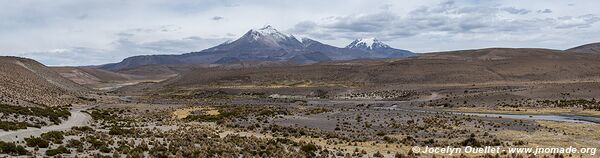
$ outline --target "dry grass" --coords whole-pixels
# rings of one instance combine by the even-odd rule
[[[582,115],[593,116],[600,116],[600,111],[590,110],[584,110],[580,111],[574,112],[574,114]]]
[[[176,110],[172,113],[174,119],[182,119],[187,117],[194,111],[201,110],[206,112],[206,115],[218,115],[220,114],[218,110],[211,107],[190,107],[188,108],[184,108]]]
[[[513,141],[516,140],[522,140],[529,143],[525,146],[532,147],[567,147],[572,146],[578,148],[585,147],[587,148],[600,146],[600,125],[588,123],[573,123],[549,121],[537,121],[541,126],[556,130],[558,132],[550,131],[543,129],[534,132],[530,132],[507,130],[498,132],[497,135],[500,139]],[[583,154],[583,156],[591,157],[593,156]],[[563,134],[567,132],[567,135]]]
[[[333,143],[329,142],[325,139],[321,138],[301,137],[299,138],[292,138],[290,139],[296,142],[311,142],[317,145],[322,146],[329,149],[333,149],[334,148],[342,150],[347,153],[353,153],[356,148],[360,151],[364,150],[370,154],[377,152],[384,154],[388,152],[394,154],[397,152],[406,153],[411,150],[412,146],[405,146],[398,144],[381,143],[377,143],[374,141],[356,142],[356,147],[353,142],[352,144],[344,143]]]

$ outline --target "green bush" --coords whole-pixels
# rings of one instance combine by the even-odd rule
[[[98,100],[94,98],[80,97],[82,96],[78,97],[78,98],[83,100],[88,101],[94,102]]]
[[[49,146],[49,142],[41,138],[37,137],[33,137],[29,138],[25,138],[26,144],[28,147],[32,147],[47,148]]]
[[[2,129],[6,131],[12,130],[25,129],[29,126],[33,126],[32,125],[22,122],[16,122],[0,121],[0,129]]]
[[[94,120],[111,120],[117,117],[115,115],[114,117],[110,111],[106,111],[94,110],[90,112],[86,112],[91,115]]]
[[[99,149],[104,146],[107,146],[107,144],[103,141],[98,140],[97,138],[92,136],[89,136],[85,138],[86,141],[92,145],[90,146],[94,149]]]
[[[84,146],[83,142],[80,141],[75,139],[70,139],[69,141],[68,139],[66,146],[70,148],[83,148]]]
[[[52,131],[45,133],[41,134],[41,138],[45,139],[46,140],[51,141],[56,144],[62,144],[62,140],[64,139],[64,133],[61,131]]]
[[[15,143],[8,143],[0,141],[0,153],[4,154],[15,155],[26,155],[28,152],[23,146],[14,144]]]
[[[168,157],[168,150],[169,152],[168,148],[167,148],[163,146],[157,146],[153,148],[149,151],[149,154],[153,156],[153,157],[160,158],[164,158]]]
[[[27,115],[32,116],[45,117],[50,119],[53,123],[57,124],[61,123],[61,118],[65,119],[69,117],[71,115],[68,108],[58,107],[31,107],[13,106],[4,104],[0,104],[0,111],[2,111],[2,113],[9,114]]]
[[[112,135],[121,135],[132,134],[133,132],[133,131],[129,129],[125,129],[118,127],[113,127],[109,130],[109,134]]]
[[[102,146],[99,150],[99,151],[104,153],[108,153],[112,151],[112,149],[107,146]]]
[[[72,127],[71,130],[73,130],[85,132],[90,131],[94,131],[94,129],[88,126],[74,126],[76,127]]]
[[[71,153],[70,150],[65,147],[61,145],[61,146],[57,147],[59,148],[53,149],[49,149],[46,151],[46,155],[49,156],[53,156],[61,154],[64,154]]]
[[[307,156],[311,157],[315,155],[315,153],[318,149],[318,147],[316,145],[312,144],[306,144],[308,145],[303,145],[300,149],[300,150],[306,152],[304,153],[308,155]]]

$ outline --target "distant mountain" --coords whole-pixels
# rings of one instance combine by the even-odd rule
[[[118,70],[132,68],[147,65],[182,64],[230,64],[245,61],[287,61],[297,64],[309,64],[322,61],[335,60],[368,59],[412,56],[414,53],[405,50],[395,49],[373,38],[371,43],[364,48],[360,47],[363,40],[354,42],[346,48],[340,48],[322,43],[308,38],[303,38],[302,42],[292,35],[281,32],[268,25],[262,28],[250,30],[237,40],[226,42],[211,48],[206,49],[199,52],[195,52],[179,55],[153,55],[129,57],[118,63],[108,64],[100,66],[101,69],[114,70]]]
[[[183,55],[191,58],[187,58],[186,62],[194,63],[198,61],[205,63],[213,63],[223,58],[236,58],[242,61],[251,61],[256,60],[260,61],[264,60],[268,61],[283,60],[288,59],[296,55],[303,53],[303,49],[304,47],[302,43],[292,35],[288,35],[280,32],[270,26],[267,26],[256,30],[252,29],[235,41],[227,42],[211,48],[198,52],[189,53]],[[198,59],[197,57],[201,57],[203,59]]]
[[[600,53],[600,43],[590,43],[592,44],[587,44],[580,46],[568,49],[566,51],[581,53]]]
[[[414,55],[414,53],[407,50],[397,49],[391,47],[375,38],[368,38],[364,39],[357,39],[347,46],[344,48],[355,50],[361,50],[367,52],[371,54],[370,57],[379,58],[403,57],[412,56]]]
[[[111,70],[120,70],[138,67],[146,65],[165,64],[178,64],[183,63],[179,55],[140,55],[142,56],[137,56],[129,57],[118,63],[106,64],[99,67],[100,69]]]

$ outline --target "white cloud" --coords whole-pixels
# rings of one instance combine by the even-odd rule
[[[536,8],[528,9],[498,4],[486,4],[449,1],[445,1],[437,4],[424,6],[413,9],[405,14],[401,14],[387,10],[376,13],[349,15],[334,17],[329,20],[313,21],[304,21],[299,23],[290,30],[300,34],[304,34],[317,39],[335,39],[344,38],[349,40],[361,37],[377,37],[391,43],[395,46],[421,52],[488,47],[543,47],[559,49],[563,49],[585,43],[577,37],[583,33],[600,31],[596,24],[600,19],[599,15],[575,13],[567,16],[561,15],[535,15],[529,14]],[[545,9],[538,12],[548,14],[553,13],[550,9]],[[440,45],[440,41],[454,45],[450,46]],[[562,41],[561,45],[556,45],[557,41]]]
[[[508,0],[492,1],[462,0],[451,1],[441,0],[390,0],[372,1],[350,0],[333,0],[329,1],[315,0],[298,1],[260,0],[253,1],[233,0],[172,1],[164,0],[134,0],[130,1],[112,0],[100,1],[72,0],[39,1],[31,0],[0,2],[0,55],[20,55],[33,58],[49,65],[79,65],[98,64],[119,61],[128,56],[143,54],[175,54],[201,50],[229,39],[238,37],[250,29],[270,24],[281,30],[285,30],[298,36],[308,36],[338,46],[344,46],[353,39],[368,36],[374,36],[384,40],[392,46],[419,52],[501,46],[506,47],[542,47],[562,49],[581,44],[600,41],[600,37],[592,36],[600,31],[598,24],[600,11],[596,9],[600,2],[593,0],[559,0],[537,1]]]
[[[112,43],[112,48],[106,49],[100,49],[84,47],[74,47],[62,49],[56,49],[45,51],[40,51],[20,53],[16,54],[19,56],[27,57],[35,59],[43,59],[44,64],[55,66],[84,65],[97,65],[115,62],[128,57],[136,55],[159,54],[176,54],[187,53],[197,51],[219,44],[228,40],[229,39],[205,39],[198,37],[187,37],[182,39],[168,40],[164,40],[141,43],[130,41],[131,35],[127,34],[122,34],[122,38]]]

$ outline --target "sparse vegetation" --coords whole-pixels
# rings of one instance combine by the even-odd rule
[[[51,156],[55,156],[61,154],[65,154],[72,153],[67,148],[63,146],[60,146],[54,149],[49,149],[46,151],[46,155]]]
[[[52,131],[50,132],[49,132],[41,134],[41,138],[46,139],[44,140],[50,141],[56,144],[62,144],[62,140],[64,139],[64,133],[60,131]]]
[[[16,156],[22,155],[26,155],[28,152],[24,147],[20,145],[16,145],[15,143],[8,143],[0,141],[0,153]]]
[[[0,121],[0,129],[7,131],[13,130],[24,129],[25,129],[29,126],[34,126],[32,125],[27,123],[21,122],[16,122]]]
[[[49,119],[49,120],[55,124],[58,124],[62,122],[62,119],[66,119],[67,118],[71,115],[68,108],[58,107],[31,107],[13,106],[4,104],[0,104],[0,112],[4,114],[14,114],[32,116],[44,117]]]
[[[95,105],[84,110],[92,117],[92,122],[73,127],[69,130],[45,132],[38,137],[14,137],[14,143],[0,143],[0,156],[14,156],[19,155],[69,157],[290,157],[445,157],[448,156],[414,153],[408,149],[413,146],[445,147],[482,146],[521,147],[535,145],[545,146],[563,143],[567,140],[583,145],[596,146],[600,144],[591,140],[599,139],[598,127],[594,124],[551,122],[539,121],[533,116],[529,119],[508,118],[504,115],[495,115],[501,117],[484,117],[489,113],[529,115],[546,114],[586,114],[592,116],[598,115],[599,102],[589,96],[596,96],[595,82],[585,83],[528,82],[521,85],[518,74],[507,75],[490,68],[474,78],[464,74],[480,74],[479,70],[448,68],[459,72],[428,73],[427,77],[404,76],[400,76],[412,70],[396,70],[398,65],[412,65],[422,63],[391,60],[384,63],[352,64],[331,65],[324,63],[315,67],[298,66],[300,73],[290,73],[285,69],[275,67],[247,68],[205,68],[201,77],[191,79],[184,75],[160,84],[166,84],[164,88],[154,89],[154,82],[145,82],[109,92],[97,92],[76,97],[78,103],[73,102],[73,111],[79,110],[82,103]],[[11,105],[0,105],[0,129],[13,130],[44,126],[61,123],[70,116],[69,107],[47,107],[38,102],[27,102],[26,106],[16,106],[16,100],[1,100]],[[509,85],[493,82],[498,77],[515,78]],[[502,155],[475,155],[483,157],[521,157],[530,155]],[[468,63],[477,65],[478,58],[469,58]],[[196,79],[204,82],[185,88],[187,83],[196,83]],[[185,84],[170,85],[180,79],[186,80]],[[561,141],[548,140],[546,136],[554,136]],[[394,76],[378,74],[381,72],[393,72]],[[262,71],[278,70],[266,76]],[[437,84],[440,76],[449,79]],[[485,85],[469,81],[486,81]],[[354,72],[355,67],[360,67],[362,72]],[[465,154],[455,157],[469,157],[474,155]],[[383,64],[387,68],[381,69],[378,64]],[[317,75],[323,72],[331,72],[326,75]],[[491,77],[486,73],[498,73]],[[362,73],[356,77],[352,73]]]
[[[45,148],[49,147],[49,142],[47,140],[37,137],[32,137],[28,138],[25,138],[26,143],[28,147],[32,147]]]

